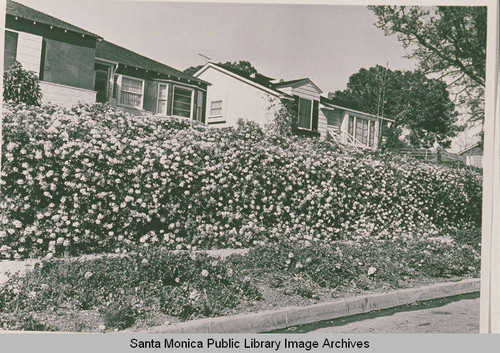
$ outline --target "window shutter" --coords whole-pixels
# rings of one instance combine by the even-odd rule
[[[315,101],[317,100],[313,101],[313,107],[312,126],[312,130],[314,131],[318,131],[319,110],[319,101]]]

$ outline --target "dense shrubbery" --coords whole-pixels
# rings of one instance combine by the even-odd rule
[[[156,117],[133,117],[97,103],[93,106],[78,106],[69,111],[54,107],[4,106],[2,160],[2,191],[0,228],[0,258],[20,258],[34,256],[124,251],[137,244],[156,245],[171,249],[241,247],[274,241],[280,238],[299,239],[308,242],[321,242],[365,234],[390,239],[392,230],[399,229],[414,234],[433,234],[445,228],[456,229],[478,227],[481,216],[481,182],[477,174],[438,166],[406,162],[380,156],[343,154],[330,142],[320,142],[316,139],[283,138],[267,134],[252,124],[242,124],[236,129],[208,129],[179,120]]]

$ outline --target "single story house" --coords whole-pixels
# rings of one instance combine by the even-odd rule
[[[482,168],[482,161],[483,151],[482,147],[480,147],[479,143],[476,143],[471,146],[465,149],[458,153],[459,155],[463,157],[464,163],[469,166],[477,167],[478,168]]]
[[[362,148],[376,149],[379,144],[382,129],[389,126],[393,120],[340,106],[331,99],[321,96],[322,90],[308,78],[297,79],[289,81],[278,80],[259,74],[251,74],[209,62],[193,75],[210,83],[207,93],[207,124],[221,127],[234,126],[239,118],[255,121],[261,125],[271,122],[276,111],[282,107],[282,100],[294,100],[297,104],[297,134],[313,136],[324,138],[329,134],[342,143]]]
[[[263,125],[270,122],[274,119],[275,112],[281,108],[281,99],[288,99],[293,101],[293,97],[273,87],[273,84],[270,82],[271,78],[258,74],[253,75],[242,71],[230,68],[226,68],[213,63],[208,63],[193,75],[211,83],[210,88],[207,92],[206,123],[210,126],[224,127],[235,126],[238,119],[251,120]]]
[[[20,62],[24,68],[35,72],[39,77],[44,102],[69,107],[79,102],[108,102],[124,110],[137,114],[147,112],[164,115],[174,115],[204,122],[207,82],[104,40],[102,37],[16,2],[8,0],[6,6],[6,15],[4,55],[4,68],[8,68],[16,61]]]

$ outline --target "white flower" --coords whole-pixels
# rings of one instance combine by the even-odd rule
[[[93,273],[89,271],[87,271],[84,276],[86,279],[87,279],[93,276]]]
[[[209,274],[209,272],[208,271],[204,269],[205,270],[202,270],[201,274],[203,277],[207,277]]]
[[[377,269],[374,267],[370,267],[368,270],[368,274],[367,272],[368,276],[369,276],[373,275],[376,271]]]

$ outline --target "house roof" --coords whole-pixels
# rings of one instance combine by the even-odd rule
[[[290,86],[294,86],[305,81],[309,83],[320,93],[324,92],[315,84],[308,78],[301,78],[303,79],[298,79],[280,82],[274,84],[274,87],[277,88]]]
[[[107,41],[104,40],[96,42],[96,59],[104,59],[137,68],[154,71],[154,72],[166,75],[170,75],[175,77],[200,83],[209,84],[208,82],[202,80],[154,60],[141,55],[122,47]]]
[[[9,15],[49,25],[81,34],[97,38],[102,38],[97,35],[61,20],[29,7],[19,3],[9,0],[7,0],[6,5],[6,14]]]
[[[363,112],[340,104],[342,103],[334,99],[329,99],[325,97],[321,96],[320,99],[320,103],[325,106],[333,108],[341,109],[368,116],[389,121],[394,123],[394,119],[387,118],[364,112]]]
[[[210,62],[209,62],[194,74],[196,77],[211,67],[232,77],[238,78],[247,83],[252,85],[257,88],[277,96],[283,96],[289,98],[293,97],[279,90],[278,91],[270,81],[273,79],[264,75],[258,74],[253,75],[243,71]]]
[[[257,83],[266,87],[271,88],[273,85],[269,82],[273,80],[273,78],[263,75],[259,73],[254,74],[254,75],[242,70],[235,69],[235,68],[224,65],[214,63],[213,65],[223,68],[235,74],[245,78],[253,82]]]

